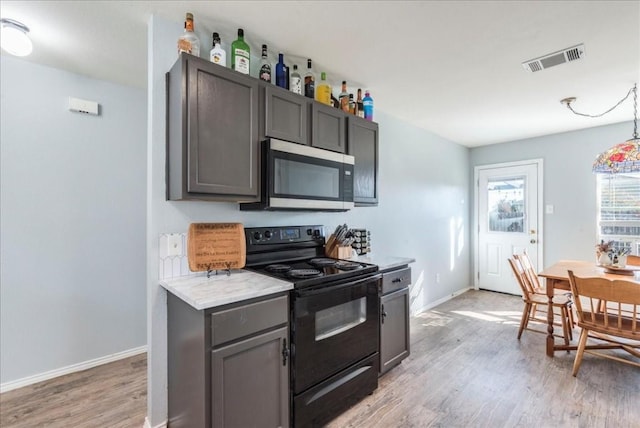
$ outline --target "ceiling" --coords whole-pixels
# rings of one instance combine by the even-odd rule
[[[194,13],[196,29],[201,37],[201,57],[208,57],[212,30],[221,33],[224,47],[235,38],[235,30],[241,26],[255,56],[261,44],[268,43],[273,59],[279,51],[302,64],[302,58],[313,58],[315,72],[326,71],[336,91],[341,79],[347,79],[350,88],[369,88],[378,110],[463,145],[471,147],[633,120],[633,104],[630,99],[602,118],[587,118],[574,115],[558,101],[571,95],[578,98],[572,106],[578,111],[596,115],[615,105],[640,78],[640,1],[246,1],[0,1],[0,16],[21,21],[29,27],[35,50],[26,60],[114,82],[147,88],[147,26],[152,13],[181,24],[187,11]],[[582,43],[585,47],[586,58],[533,73],[523,70],[522,62]]]

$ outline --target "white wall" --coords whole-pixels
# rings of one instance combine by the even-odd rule
[[[468,160],[469,150],[379,112],[375,116],[380,125],[380,203],[378,207],[359,208],[343,213],[239,212],[237,204],[203,202],[165,201],[165,96],[164,75],[176,61],[175,42],[182,31],[182,23],[153,16],[149,26],[149,160],[147,244],[148,248],[148,314],[149,362],[148,417],[152,426],[165,422],[167,416],[166,375],[166,295],[158,283],[158,237],[160,233],[185,232],[190,222],[242,222],[247,226],[299,224],[324,224],[330,229],[341,223],[372,230],[372,247],[375,252],[390,255],[414,257],[413,271],[412,310],[418,311],[433,302],[469,286],[468,200],[470,176]],[[440,274],[440,284],[435,281],[436,273]],[[203,35],[210,30],[201,28]]]
[[[597,220],[596,175],[592,173],[592,163],[599,154],[614,145],[630,139],[633,129],[632,121],[618,124],[603,126],[476,148],[471,149],[471,168],[482,165],[538,158],[544,159],[544,205],[550,204],[554,206],[554,214],[544,214],[544,267],[562,259],[577,259],[592,260],[594,256],[594,247],[597,242]]]
[[[145,345],[144,226],[145,222],[145,123],[146,111],[144,91],[96,80],[1,55],[1,184],[0,379],[3,384],[53,371]],[[98,117],[69,112],[66,105],[69,96],[98,101],[102,112]]]

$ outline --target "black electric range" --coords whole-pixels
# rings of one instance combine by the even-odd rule
[[[247,269],[270,276],[293,282],[296,289],[333,283],[364,276],[369,275],[378,271],[379,266],[355,261],[335,259],[324,256],[324,247],[325,241],[324,226],[290,226],[245,228],[247,258],[246,263]]]

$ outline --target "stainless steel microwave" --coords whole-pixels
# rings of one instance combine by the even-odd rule
[[[345,211],[353,208],[353,188],[354,160],[353,156],[275,139],[269,139],[261,142],[261,202],[240,204],[240,210],[306,210],[329,211]]]

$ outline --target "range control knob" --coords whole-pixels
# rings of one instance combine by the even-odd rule
[[[313,232],[313,236],[317,238],[318,238],[322,235],[321,234],[319,229],[315,229]]]
[[[311,236],[313,233],[313,231],[310,227],[309,230],[308,228],[306,232],[307,234],[307,235]]]
[[[268,230],[264,232],[264,236],[266,239],[270,239],[272,236],[272,232]]]
[[[257,232],[254,232],[253,236],[255,240],[259,240],[258,241],[262,239],[262,234],[260,232],[256,231]]]

